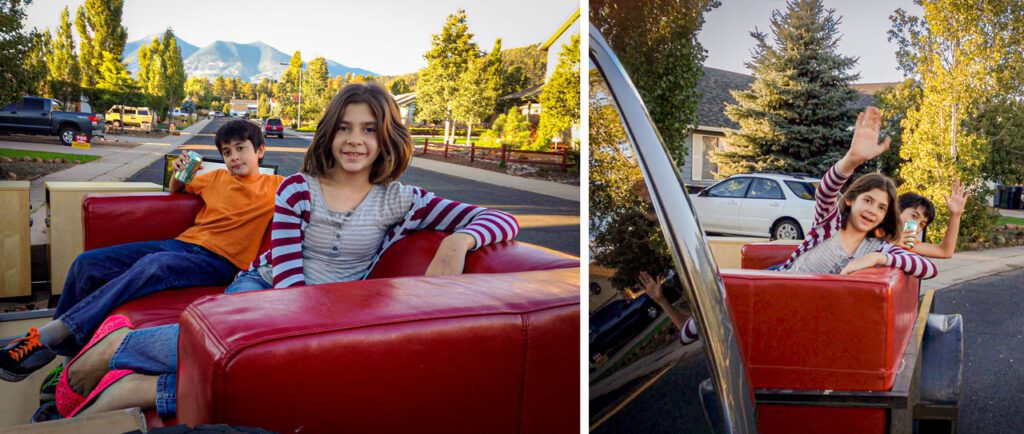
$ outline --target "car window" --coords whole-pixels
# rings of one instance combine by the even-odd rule
[[[138,115],[143,116],[148,116],[149,114],[147,110],[139,110],[138,113]]]
[[[275,126],[280,125],[282,124],[281,120],[277,119],[271,119],[267,121],[268,126],[269,125],[273,125]]]
[[[3,107],[2,111],[14,111],[17,107],[17,103],[11,103],[13,104],[9,104]]]
[[[785,181],[785,183],[790,190],[798,197],[805,200],[814,200],[815,191],[817,187],[818,183],[794,181]]]
[[[743,177],[741,178],[734,178],[726,180],[708,189],[708,197],[740,198],[744,196],[750,183],[750,178]]]
[[[776,181],[770,179],[758,178],[754,178],[751,183],[749,190],[746,196],[747,198],[768,199],[784,199],[783,193],[780,187]]]
[[[28,100],[23,100],[21,104],[20,103],[21,110],[33,112],[39,112],[43,111],[44,104],[42,100],[34,99],[26,99]]]

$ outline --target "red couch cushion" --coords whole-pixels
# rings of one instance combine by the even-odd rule
[[[763,270],[775,265],[779,265],[787,261],[793,252],[799,246],[788,244],[760,243],[752,243],[744,246],[741,251],[741,265],[743,269],[754,269]]]
[[[579,420],[579,268],[535,272],[384,279],[201,298],[186,309],[181,322],[178,420],[186,424],[223,423],[261,427],[280,432],[331,432],[340,429],[352,432],[475,432],[506,433],[577,432]]]
[[[137,328],[144,328],[177,323],[182,312],[190,304],[201,297],[209,295],[223,294],[224,286],[210,286],[208,287],[198,287],[174,289],[159,292],[126,303],[114,309],[111,314],[118,314],[127,316]]]

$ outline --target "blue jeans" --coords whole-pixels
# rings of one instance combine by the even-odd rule
[[[142,374],[158,376],[156,395],[156,406],[158,415],[165,419],[172,417],[176,414],[176,376],[178,364],[178,347],[179,327],[178,323],[134,330],[127,334],[110,361],[110,369],[129,369]],[[236,280],[226,289],[224,293],[237,293],[272,288],[271,284],[267,282],[255,271],[247,271],[240,274]]]
[[[84,252],[76,258],[69,271],[54,317],[60,320],[71,332],[74,339],[70,338],[52,348],[56,353],[70,357],[78,353],[94,332],[114,308],[134,299],[170,288],[227,284],[238,270],[230,261],[200,246],[175,240],[164,240],[123,244]]]

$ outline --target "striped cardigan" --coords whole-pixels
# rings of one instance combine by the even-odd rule
[[[824,176],[816,191],[815,198],[815,218],[811,229],[803,241],[779,270],[787,270],[791,268],[797,258],[838,233],[842,227],[842,217],[837,204],[842,186],[849,180],[850,175],[843,175],[834,164]],[[937,270],[934,264],[926,258],[890,243],[884,241],[877,251],[884,254],[886,258],[885,266],[898,268],[909,274],[922,279],[929,279],[937,276]]]
[[[414,231],[423,230],[453,231],[470,235],[475,241],[474,250],[489,244],[513,239],[519,231],[518,223],[513,216],[504,212],[448,200],[437,196],[418,187],[414,187],[413,201],[402,219],[387,230],[381,246],[362,278],[367,276],[383,253],[392,245]],[[294,174],[283,181],[278,189],[275,200],[275,211],[271,227],[271,248],[253,260],[250,270],[271,264],[274,288],[285,288],[305,284],[302,259],[302,242],[311,217],[311,197],[308,184],[302,174]]]

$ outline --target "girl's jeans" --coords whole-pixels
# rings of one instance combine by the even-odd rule
[[[114,308],[134,299],[170,288],[226,284],[238,270],[230,261],[200,246],[175,240],[130,243],[87,251],[79,255],[70,268],[54,317],[60,320],[74,336],[51,348],[56,353],[70,357],[78,353],[97,328]]]
[[[157,375],[156,406],[158,414],[163,419],[173,417],[176,413],[176,376],[178,361],[178,346],[179,324],[171,324],[162,326],[133,330],[127,334],[110,361],[110,369],[128,369],[146,375]],[[233,293],[272,288],[271,284],[267,282],[255,271],[247,271],[240,274],[238,278],[226,289],[224,293]]]

